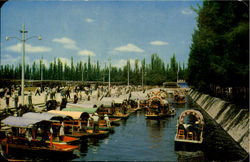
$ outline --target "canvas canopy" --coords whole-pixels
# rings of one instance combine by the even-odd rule
[[[44,113],[46,112],[42,113],[29,112],[24,114],[23,113],[23,117],[28,118],[32,118],[44,120],[64,120],[62,119],[67,117],[68,116],[56,114]]]
[[[113,98],[113,102],[116,104],[122,104],[123,103],[125,99],[123,98]]]
[[[71,111],[61,111],[55,110],[51,110],[49,111],[48,112],[48,113],[53,114],[60,114],[72,117],[74,119],[79,119],[85,114],[87,114],[85,112],[81,112]]]
[[[113,98],[109,97],[104,97],[104,99],[103,97],[101,101],[98,102],[103,106],[103,107],[108,108],[112,107],[113,103],[114,103]]]
[[[90,103],[89,101],[89,103],[75,104],[67,103],[67,105],[66,106],[70,108],[71,107],[85,108],[92,108],[100,106],[100,104]]]
[[[97,112],[95,111],[99,108],[84,108],[76,107],[72,107],[70,108],[64,108],[62,111],[79,112],[87,112],[85,113],[91,114],[95,112]]]
[[[129,98],[129,94],[122,94],[124,95],[120,95],[119,98],[124,99],[128,99]]]
[[[35,124],[40,122],[44,120],[40,119],[32,118],[23,117],[20,117],[10,116],[5,119],[1,122],[9,126],[13,127],[17,127],[28,128]]]
[[[203,116],[199,111],[195,110],[185,110],[187,111],[183,111],[179,117],[179,122],[180,124],[184,124],[184,120],[185,116],[190,115],[194,115],[192,116],[196,117],[196,119],[198,123],[203,125],[204,124],[204,120]]]

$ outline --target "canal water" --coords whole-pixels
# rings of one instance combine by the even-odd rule
[[[176,116],[160,120],[153,120],[145,119],[145,110],[138,111],[130,115],[128,119],[120,122],[120,126],[116,126],[114,133],[103,139],[94,139],[89,138],[82,142],[80,149],[79,158],[74,159],[74,161],[81,161],[85,160],[90,161],[215,161],[237,161],[244,158],[246,154],[242,153],[242,149],[240,148],[234,143],[230,139],[221,128],[216,127],[214,123],[210,122],[210,119],[204,119],[208,123],[204,133],[206,133],[204,141],[205,144],[201,150],[196,150],[192,152],[188,151],[175,151],[174,146],[174,139],[176,131],[176,126],[178,117],[185,109],[195,109],[199,108],[188,99],[188,103],[181,105],[172,105],[172,107],[176,109]]]
[[[115,126],[115,132],[107,137],[103,139],[89,139],[82,143],[81,148],[80,158],[74,159],[75,161],[82,160],[89,160],[98,161],[102,160],[115,161],[123,161],[127,160],[130,161],[134,160],[139,161],[177,161],[183,158],[197,158],[203,160],[204,158],[202,151],[191,152],[175,152],[174,147],[174,136],[175,138],[177,120],[178,116],[185,110],[192,107],[189,103],[177,107],[173,105],[176,109],[177,114],[173,117],[171,117],[157,121],[158,120],[153,120],[145,119],[145,110],[138,111],[130,115],[128,119],[120,122],[120,126]]]

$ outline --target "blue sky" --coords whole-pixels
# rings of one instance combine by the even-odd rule
[[[46,64],[60,57],[62,61],[70,64],[70,59],[72,55],[75,62],[81,61],[86,62],[89,55],[92,61],[100,60],[101,65],[108,62],[108,58],[111,57],[112,66],[123,67],[127,59],[131,59],[132,64],[135,59],[141,60],[145,58],[146,62],[150,62],[150,58],[153,53],[157,53],[165,63],[169,62],[174,52],[178,61],[187,63],[189,54],[192,35],[196,26],[196,20],[197,14],[190,9],[190,5],[197,8],[197,4],[202,5],[202,1],[194,1],[97,1],[23,1],[19,2],[15,1],[6,2],[1,9],[1,64],[18,64],[21,60],[21,42],[15,39],[9,39],[9,41],[5,41],[5,36],[15,36],[21,38],[20,30],[23,23],[28,31],[27,37],[35,35],[41,35],[42,39],[41,41],[35,38],[31,39],[26,42],[26,63],[30,64],[38,60],[43,56],[44,60]]]

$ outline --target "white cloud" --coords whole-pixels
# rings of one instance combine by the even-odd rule
[[[180,12],[185,15],[189,15],[194,14],[192,13],[194,12],[189,9],[184,9]]]
[[[149,43],[152,45],[158,45],[156,46],[168,45],[168,42],[160,41],[153,41]]]
[[[123,68],[126,64],[127,66],[127,60],[123,59],[121,59],[117,61],[112,64],[111,62],[112,66],[114,66],[118,68]],[[130,63],[132,69],[133,67],[134,69],[135,59],[130,59]],[[138,66],[140,66],[140,60],[138,63]]]
[[[80,50],[78,53],[78,55],[85,56],[95,56],[95,53],[91,51],[87,50]]]
[[[2,64],[6,64],[5,65],[7,64],[12,65],[13,64],[17,64],[18,63],[18,59],[21,57],[12,57],[12,56],[8,54],[4,54],[6,55],[3,55],[2,60]]]
[[[61,37],[63,38],[56,38],[51,41],[55,42],[60,43],[65,47],[63,48],[69,49],[76,50],[79,48],[76,46],[76,42],[75,41],[71,39],[66,37]]]
[[[96,20],[94,20],[90,18],[86,18],[85,21],[88,23],[92,23]]]
[[[51,50],[51,48],[42,46],[33,46],[29,44],[25,44],[25,52],[28,53],[37,53],[46,52],[50,52]],[[6,47],[6,50],[9,51],[16,52],[20,53],[22,50],[22,43],[16,43],[18,44]]]
[[[126,44],[128,45],[118,47],[114,49],[114,51],[127,52],[137,52],[141,53],[145,51],[144,50],[132,44]]]

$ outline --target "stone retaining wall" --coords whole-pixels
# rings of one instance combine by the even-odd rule
[[[244,109],[238,109],[233,105],[218,98],[207,95],[194,90],[190,90],[189,92],[189,96],[203,109],[208,113],[210,117],[214,119],[235,141],[239,143],[242,148],[247,152],[249,153],[249,111]]]

